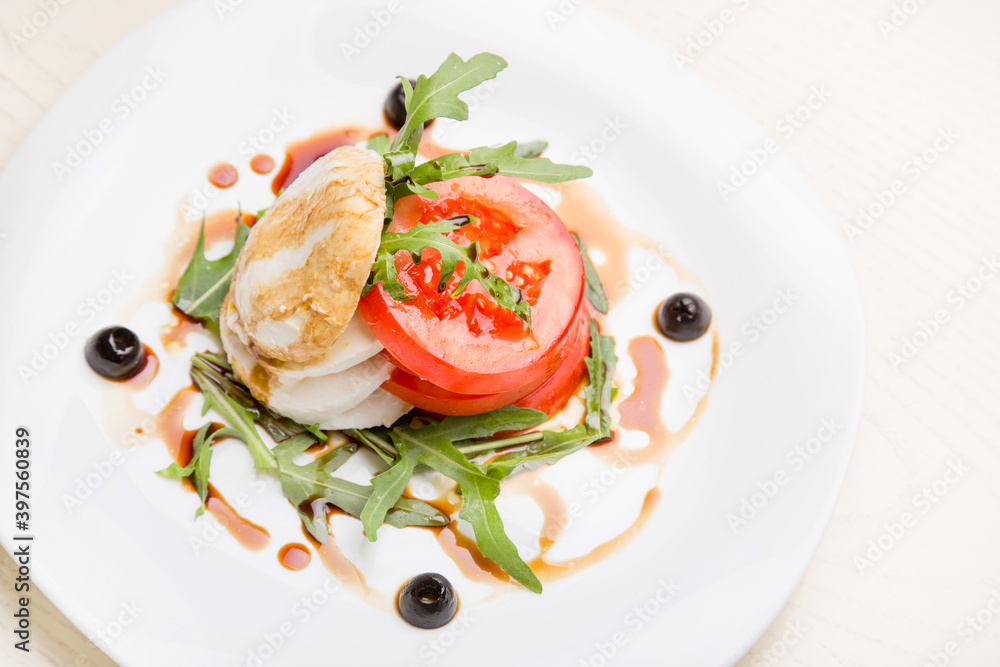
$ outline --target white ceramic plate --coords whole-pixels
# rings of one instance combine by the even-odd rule
[[[127,37],[75,82],[31,133],[0,178],[4,217],[0,265],[2,425],[6,485],[12,483],[14,429],[23,424],[32,430],[32,577],[68,616],[122,665],[423,665],[436,664],[529,665],[729,665],[738,660],[776,615],[801,577],[832,512],[856,435],[863,390],[864,338],[861,299],[849,256],[819,200],[785,156],[776,153],[725,202],[717,188],[768,136],[691,72],[681,70],[668,55],[592,9],[563,2],[561,20],[534,3],[406,2],[221,2],[181,4]],[[272,488],[258,489],[237,444],[219,446],[220,484],[244,485],[250,504],[246,513],[272,531],[272,550],[251,554],[192,520],[192,497],[150,473],[168,461],[163,447],[152,442],[113,457],[115,436],[104,432],[103,385],[86,367],[81,348],[89,333],[120,318],[146,280],[159,270],[181,196],[200,188],[199,209],[259,202],[266,180],[242,177],[239,191],[203,190],[205,166],[225,159],[244,165],[256,140],[277,157],[286,143],[336,123],[375,124],[381,99],[395,74],[431,72],[450,50],[466,56],[485,49],[504,55],[511,67],[474,107],[473,122],[445,129],[447,146],[543,137],[552,141],[551,157],[568,161],[590,145],[595,186],[622,223],[656,237],[700,277],[713,307],[724,354],[703,421],[663,471],[660,506],[639,536],[618,554],[577,575],[548,585],[540,597],[516,589],[489,601],[466,600],[462,622],[431,633],[411,629],[388,612],[341,590],[327,594],[328,573],[321,566],[290,574],[276,565],[273,550],[300,535],[290,510]],[[362,558],[372,571],[400,572],[400,552],[383,545]],[[1,542],[12,551],[13,493],[0,494]],[[184,365],[167,363],[158,378],[165,387],[183,381]],[[434,554],[414,548],[411,565],[433,563]],[[666,295],[679,285],[675,277],[651,286]],[[39,375],[24,380],[20,371],[34,362]],[[732,529],[742,506],[748,524]],[[790,292],[793,305],[772,307]],[[196,553],[192,537],[210,544]]]

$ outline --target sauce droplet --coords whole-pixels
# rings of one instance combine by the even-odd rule
[[[658,441],[668,434],[661,415],[661,402],[669,377],[669,373],[664,352],[658,341],[650,336],[640,336],[629,342],[628,351],[638,371],[634,386],[634,392],[620,404],[621,425],[626,428],[644,431]]]
[[[153,350],[146,345],[142,344],[145,354],[145,360],[143,365],[137,373],[123,382],[132,389],[141,389],[147,387],[156,376],[159,366],[159,360]]]
[[[300,571],[309,565],[311,561],[311,554],[307,547],[301,544],[295,543],[291,543],[282,547],[278,553],[278,559],[282,566],[291,571]]]
[[[238,173],[235,167],[228,163],[219,163],[211,168],[208,173],[208,180],[214,187],[225,189],[234,185],[238,179]]]
[[[265,549],[271,539],[267,530],[241,516],[218,492],[210,483],[209,492],[206,502],[206,507],[208,511],[237,541],[244,548],[251,551],[259,551]]]
[[[253,171],[258,174],[266,174],[271,172],[275,165],[273,158],[265,154],[257,154],[250,160],[250,166]]]

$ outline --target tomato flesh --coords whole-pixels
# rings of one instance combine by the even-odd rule
[[[385,390],[416,407],[433,413],[453,416],[482,414],[512,404],[526,397],[539,387],[537,382],[512,391],[495,394],[460,394],[448,391],[399,368],[392,371],[389,379],[382,386]]]
[[[578,319],[577,333],[572,342],[568,345],[563,362],[551,376],[535,391],[515,403],[518,407],[532,408],[547,413],[550,417],[563,408],[571,396],[575,394],[587,372],[585,360],[589,353],[590,335],[589,320],[585,308]]]
[[[454,394],[481,395],[527,392],[543,383],[560,365],[581,309],[584,282],[582,258],[571,236],[552,209],[512,179],[498,176],[490,178],[464,177],[430,185],[438,195],[437,200],[413,195],[398,201],[389,231],[404,232],[419,224],[467,215],[476,219],[448,235],[462,246],[480,242],[479,258],[493,273],[520,289],[531,310],[531,329],[512,312],[501,307],[476,280],[470,283],[459,296],[451,295],[465,268],[461,264],[442,291],[437,290],[441,269],[440,255],[433,249],[425,250],[419,265],[402,250],[394,259],[399,279],[410,299],[397,301],[384,292],[380,284],[360,300],[359,310],[396,365],[413,376]]]
[[[577,320],[572,338],[567,345],[563,360],[552,375],[542,379],[541,384],[527,384],[515,390],[501,393],[476,395],[451,392],[419,378],[398,367],[391,372],[390,378],[382,385],[384,389],[403,400],[423,410],[441,415],[472,415],[484,413],[512,404],[542,411],[551,416],[564,407],[569,398],[575,393],[586,373],[585,358],[589,350],[589,320],[583,310]]]

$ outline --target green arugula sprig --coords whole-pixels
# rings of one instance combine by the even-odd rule
[[[213,424],[206,424],[196,433],[192,446],[192,455],[190,461],[183,467],[177,463],[173,463],[166,468],[156,473],[168,479],[186,479],[191,482],[201,502],[196,512],[196,517],[201,516],[204,512],[209,491],[209,478],[212,453],[211,446],[215,440],[219,440],[229,437],[239,437],[238,432],[229,428],[213,429]]]
[[[334,505],[352,516],[359,517],[373,492],[373,486],[358,484],[335,477],[333,473],[357,451],[356,443],[348,443],[336,448],[316,459],[302,465],[295,464],[294,459],[312,444],[308,438],[298,436],[279,444],[273,451],[278,463],[282,491],[298,512],[303,523],[314,538],[321,543],[326,543],[329,533],[325,508],[327,504]],[[440,511],[421,501],[403,498],[398,498],[388,509],[383,518],[384,522],[396,527],[413,526],[445,526],[448,520]]]
[[[208,352],[202,352],[195,355],[192,360],[192,374],[201,389],[203,384],[210,389],[217,388],[238,404],[248,413],[251,420],[262,426],[277,444],[306,432],[310,433],[316,442],[325,442],[327,438],[326,434],[316,426],[305,426],[276,413],[267,405],[253,397],[248,388],[239,380],[225,356]]]
[[[459,517],[472,524],[478,547],[484,556],[494,561],[512,577],[534,592],[541,592],[541,584],[531,570],[519,557],[516,548],[504,532],[503,523],[494,502],[500,491],[499,481],[487,475],[481,467],[469,461],[452,443],[455,438],[492,436],[497,430],[515,428],[521,425],[537,425],[546,418],[545,414],[532,410],[523,411],[517,408],[503,408],[504,414],[471,419],[453,418],[419,428],[403,425],[392,428],[389,432],[399,456],[397,462],[385,472],[373,478],[374,492],[361,514],[366,534],[373,541],[379,525],[384,521],[386,509],[398,502],[417,466],[424,465],[454,480],[463,499]],[[519,412],[515,419],[506,419],[513,412]]]
[[[309,533],[322,544],[328,540],[325,507],[333,504],[348,514],[359,516],[372,493],[372,487],[337,478],[332,474],[357,451],[357,444],[348,442],[303,465],[296,464],[295,459],[313,445],[327,440],[327,435],[315,427],[307,427],[275,414],[266,406],[253,398],[222,357],[202,352],[193,358],[191,376],[204,397],[203,415],[214,409],[230,427],[212,432],[210,424],[203,427],[195,437],[191,461],[183,467],[176,463],[159,472],[164,477],[190,480],[203,502],[197,514],[202,514],[206,498],[211,459],[211,447],[216,441],[229,437],[241,440],[250,450],[256,471],[278,476],[284,494],[296,509]],[[385,522],[398,527],[413,525],[424,526],[445,526],[449,521],[440,511],[421,501],[400,498],[386,511]],[[265,429],[277,443],[273,450],[267,447],[256,425]]]
[[[431,76],[420,75],[412,88],[407,77],[399,76],[405,95],[406,119],[390,146],[390,151],[399,151],[405,147],[412,149],[414,154],[425,123],[437,118],[445,117],[457,120],[467,120],[469,112],[468,105],[457,96],[461,93],[467,91],[494,77],[507,66],[507,62],[499,56],[488,53],[480,53],[465,61],[452,52]],[[417,142],[412,141],[416,134]]]
[[[557,164],[539,156],[548,144],[540,141],[523,144],[511,142],[498,147],[477,147],[466,153],[452,153],[418,164],[418,149],[425,122],[442,117],[463,121],[468,118],[469,107],[458,95],[494,77],[508,65],[504,59],[490,53],[480,53],[465,61],[453,52],[431,76],[420,75],[412,88],[406,77],[399,77],[405,93],[406,121],[391,142],[384,133],[369,139],[368,147],[382,155],[385,164],[386,222],[392,220],[397,200],[414,195],[435,199],[438,194],[426,186],[434,183],[464,176],[490,177],[499,174],[546,183],[557,183],[590,176],[593,171],[583,166]],[[480,282],[501,308],[510,310],[530,325],[530,306],[520,298],[520,291],[493,274],[477,259],[478,249],[474,244],[465,249],[443,237],[452,230],[444,225],[436,227],[418,225],[401,239],[386,231],[365,293],[380,282],[396,301],[409,298],[395,277],[394,256],[398,249],[407,249],[416,260],[425,248],[449,245],[448,252],[442,251],[442,258],[453,264],[443,266],[442,275],[450,277],[459,261],[466,269],[457,294],[473,279]]]
[[[433,459],[422,460],[423,451],[421,447],[441,450],[445,456],[450,456],[458,461],[458,475],[464,477],[464,471],[478,472],[457,448],[452,447],[451,443],[466,440],[491,437],[500,430],[525,429],[536,426],[547,419],[545,413],[530,409],[507,406],[483,415],[447,418],[440,422],[419,428],[401,425],[387,430],[393,443],[398,462],[387,470],[373,478],[374,493],[361,515],[366,536],[373,541],[387,511],[402,495],[417,464],[422,463],[458,481],[450,473],[457,469],[440,470]]]
[[[197,243],[192,258],[178,282],[171,301],[175,306],[189,316],[202,321],[215,331],[218,331],[220,311],[224,298],[228,292],[236,261],[250,233],[250,227],[241,223],[241,214],[237,219],[237,224],[233,250],[224,257],[214,260],[208,260],[205,256],[205,222],[203,218]]]
[[[393,180],[387,182],[387,196],[394,201],[413,194],[436,199],[437,194],[424,186],[433,183],[465,176],[489,177],[498,174],[547,183],[558,183],[590,176],[593,172],[587,167],[554,163],[546,157],[525,157],[518,154],[519,142],[513,141],[498,147],[479,147],[471,149],[468,153],[452,153],[428,161],[418,166],[411,166],[408,154],[405,161],[399,161],[399,155],[386,156],[391,161]]]
[[[567,430],[529,432],[510,437],[493,438],[500,431],[520,431],[538,426],[548,418],[544,412],[510,406],[481,415],[448,418],[427,425],[398,424],[387,429],[362,431],[356,434],[371,446],[383,449],[375,442],[391,440],[396,462],[371,480],[374,490],[360,515],[366,536],[373,542],[388,510],[401,498],[415,470],[422,466],[435,470],[456,482],[463,502],[458,516],[471,524],[481,553],[496,563],[515,580],[534,592],[541,592],[541,584],[506,535],[494,502],[500,491],[500,481],[512,475],[552,463],[581,449],[611,436],[612,379],[616,362],[613,338],[600,334],[596,322],[590,320],[591,349],[586,361],[590,383],[585,390],[586,416],[584,423]],[[483,464],[474,463],[469,457],[524,446],[518,450],[503,454]]]
[[[600,312],[606,314],[609,306],[608,301],[598,274],[589,256],[588,250],[586,246],[577,234],[574,231],[571,235],[579,248],[583,260],[585,276],[585,295],[589,302]]]
[[[480,248],[478,240],[466,247],[457,243],[446,235],[475,219],[468,216],[415,225],[410,231],[398,233],[384,232],[369,279],[363,290],[363,296],[380,283],[387,294],[398,301],[411,299],[398,279],[395,262],[396,254],[401,251],[407,251],[416,265],[423,261],[425,250],[436,250],[440,257],[441,267],[438,291],[443,292],[460,264],[464,267],[460,280],[451,292],[451,296],[459,296],[473,280],[478,281],[502,308],[511,311],[530,326],[530,307],[520,290],[495,275],[478,259]]]

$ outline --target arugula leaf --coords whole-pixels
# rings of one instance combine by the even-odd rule
[[[517,474],[536,469],[544,465],[551,464],[596,442],[600,437],[582,424],[571,429],[560,431],[544,431],[540,441],[528,445],[525,449],[508,453],[495,458],[484,466],[488,475],[499,480]]]
[[[437,423],[425,426],[416,431],[422,439],[433,439],[438,442],[457,442],[488,438],[503,430],[522,430],[536,426],[547,419],[547,415],[540,411],[512,406],[505,407],[480,415],[448,417]],[[370,541],[375,541],[377,530],[390,507],[402,496],[419,461],[418,457],[412,456],[414,450],[407,448],[399,451],[399,458],[393,466],[372,479],[374,491],[369,502],[360,516],[366,535]],[[404,429],[398,433],[413,433],[412,428],[400,426],[390,430],[390,438],[397,439],[391,434],[398,429]],[[455,448],[459,455],[465,456]]]
[[[376,541],[377,531],[384,521],[390,508],[401,499],[418,463],[414,457],[403,454],[394,465],[372,478],[372,486],[373,490],[367,502],[359,515],[367,538],[372,542]]]
[[[196,517],[201,516],[204,512],[209,490],[209,477],[212,454],[211,446],[215,440],[219,440],[229,437],[239,438],[239,434],[232,429],[224,428],[212,431],[213,424],[206,424],[196,433],[192,446],[192,455],[190,460],[183,468],[176,462],[164,469],[157,471],[158,475],[168,479],[188,479],[192,484],[201,502],[196,512]]]
[[[227,395],[220,387],[221,378],[215,369],[196,356],[192,362],[191,377],[204,396],[203,416],[210,409],[215,409],[248,447],[253,458],[255,468],[259,470],[273,470],[277,468],[277,462],[272,452],[268,448],[255,428],[253,417],[245,408]]]
[[[255,398],[235,374],[227,359],[223,356],[207,352],[195,354],[203,370],[206,365],[215,371],[210,377],[226,395],[242,407],[256,423],[260,424],[275,441],[279,443],[297,435],[307,432],[315,437],[316,442],[324,442],[328,438],[316,425],[305,426],[276,413],[268,406]]]
[[[241,250],[250,232],[250,228],[237,219],[237,223],[233,249],[229,254],[216,260],[208,260],[205,256],[204,240],[205,236],[205,222],[203,218],[199,237],[192,258],[178,282],[172,301],[174,305],[187,315],[211,324],[217,331],[222,303],[229,289],[234,268]]]
[[[334,477],[333,473],[357,451],[357,443],[347,443],[304,465],[296,465],[293,459],[314,443],[306,437],[298,436],[276,446],[273,451],[278,462],[282,491],[296,509],[310,534],[321,543],[325,544],[328,538],[328,530],[325,506],[331,504],[354,516],[360,516],[373,492],[372,487],[361,485]],[[426,526],[439,526],[448,524],[448,519],[440,511],[421,501],[406,499],[399,499],[391,504],[384,516],[385,522],[398,527],[411,525]]]
[[[536,158],[541,156],[541,155],[548,146],[548,142],[540,140],[539,141],[525,142],[518,142],[515,151],[515,156],[523,158]]]
[[[463,502],[458,516],[472,524],[477,544],[482,554],[499,565],[507,574],[533,592],[542,592],[541,584],[530,568],[520,557],[515,546],[505,534],[502,521],[493,501],[500,493],[499,481],[485,474],[480,467],[470,462],[447,438],[406,426],[394,427],[390,433],[405,467],[398,476],[402,476],[418,464],[426,465],[457,482]],[[398,479],[390,478],[390,482],[385,485],[386,492],[398,488]]]
[[[610,407],[613,391],[613,376],[617,359],[614,350],[614,338],[600,334],[595,321],[590,319],[591,352],[585,360],[589,376],[589,384],[584,391],[587,400],[585,422],[567,431],[543,431],[540,441],[529,443],[524,449],[507,453],[497,457],[484,466],[488,476],[500,479],[552,463],[592,444],[611,436],[611,422]]]
[[[396,464],[372,480],[373,492],[361,515],[366,535],[373,541],[387,511],[400,498],[417,466],[424,465],[445,475],[457,482],[464,502],[458,516],[472,524],[479,549],[484,556],[494,561],[512,577],[531,591],[541,592],[541,583],[518,554],[516,548],[504,532],[502,520],[493,502],[500,492],[499,481],[484,473],[482,468],[471,462],[451,443],[489,437],[502,430],[523,429],[538,425],[547,418],[544,412],[510,406],[483,415],[446,418],[442,421],[419,428],[401,425],[393,427],[388,432],[400,457]]]
[[[405,95],[406,121],[388,147],[381,134],[369,140],[369,147],[382,154],[385,164],[386,198],[385,221],[392,221],[397,200],[413,195],[437,199],[437,194],[425,185],[457,177],[473,175],[485,177],[501,174],[548,183],[556,183],[590,176],[593,172],[588,167],[556,164],[539,156],[547,146],[547,142],[509,143],[499,147],[481,147],[473,149],[467,154],[457,153],[446,155],[417,166],[417,153],[425,122],[441,116],[464,121],[468,116],[468,106],[458,95],[496,76],[508,64],[501,57],[481,52],[465,62],[453,52],[430,77],[421,75],[413,86],[406,77],[399,77]],[[475,243],[465,248],[451,243],[450,253],[440,249],[442,256],[442,289],[460,261],[466,268],[454,294],[459,294],[472,279],[479,281],[501,307],[512,311],[530,326],[530,307],[521,298],[521,293],[491,272],[477,260],[479,248]],[[363,295],[380,282],[391,297],[400,301],[408,298],[397,279],[394,258],[396,250],[381,247]],[[383,243],[403,243],[416,260],[423,248],[450,243],[447,239],[433,239],[426,226],[409,231],[411,237],[403,239],[384,232]],[[414,241],[419,236],[423,244]]]
[[[599,276],[589,257],[587,247],[576,233],[572,231],[571,235],[579,248],[583,261],[585,273],[585,293],[586,297],[595,308],[600,312],[606,314],[608,310],[608,301]]]
[[[463,121],[468,118],[468,105],[458,97],[459,93],[466,91],[494,77],[507,66],[507,62],[498,56],[488,53],[480,53],[465,61],[452,52],[430,77],[419,75],[415,86],[411,87],[406,77],[399,77],[405,93],[406,120],[390,146],[390,150],[397,150],[404,146],[416,146],[412,141],[414,134],[421,133],[425,122],[441,116]]]
[[[349,437],[366,446],[381,459],[386,464],[391,466],[395,460],[396,454],[394,447],[387,443],[369,429],[347,429],[342,432]]]
[[[472,524],[477,545],[482,555],[497,563],[505,572],[532,592],[542,593],[542,585],[532,570],[521,558],[515,546],[505,532],[502,520],[494,502],[500,491],[499,481],[485,475],[470,476],[469,481],[458,483],[463,500],[458,516]]]
[[[542,411],[510,405],[485,413],[476,415],[447,417],[439,422],[425,426],[420,430],[423,435],[447,439],[453,442],[458,442],[484,438],[488,438],[501,431],[519,431],[537,426],[547,420],[548,416]]]
[[[423,186],[427,184],[464,176],[488,177],[497,174],[547,183],[558,183],[590,176],[593,172],[589,167],[554,163],[547,158],[535,157],[522,157],[517,154],[518,143],[513,141],[498,147],[476,147],[467,153],[452,153],[434,159],[412,168],[406,180],[393,179],[393,197],[397,200],[410,194],[412,185]]]
[[[249,447],[256,469],[277,472],[285,495],[296,508],[305,526],[318,541],[325,543],[327,536],[325,503],[333,504],[349,514],[359,517],[373,489],[331,476],[356,450],[358,445],[351,443],[340,447],[301,467],[292,460],[312,445],[326,440],[327,436],[315,427],[308,428],[276,415],[250,395],[248,390],[237,379],[225,377],[231,368],[225,360],[206,352],[194,356],[191,376],[205,397],[205,412],[213,407],[233,429],[226,429],[224,435],[239,438]],[[436,509],[420,501],[401,499],[386,510],[385,522],[398,527],[409,525],[433,526],[447,524],[447,518]],[[255,422],[268,425],[284,437],[273,450],[269,450],[254,426]],[[208,463],[205,459],[204,475],[207,486]]]
[[[369,279],[362,292],[364,296],[380,282],[387,294],[397,301],[410,300],[397,276],[395,257],[399,251],[408,251],[418,265],[424,258],[423,254],[426,249],[436,250],[440,254],[441,268],[440,279],[437,289],[443,292],[460,263],[465,269],[451,296],[459,296],[473,280],[478,281],[503,309],[512,311],[530,327],[530,306],[519,289],[491,273],[487,267],[478,260],[480,243],[475,242],[468,246],[462,246],[445,235],[471,220],[466,216],[416,225],[409,231],[400,233],[384,232]]]
[[[389,140],[388,135],[384,133],[380,133],[368,139],[367,144],[367,148],[383,156],[387,151],[389,147]]]
[[[406,178],[413,169],[415,165],[416,155],[410,151],[391,151],[384,153],[383,157],[386,167],[386,180],[395,182]]]
[[[609,438],[612,434],[610,408],[613,397],[613,375],[617,361],[614,337],[601,335],[594,320],[590,318],[591,351],[585,362],[588,369],[590,382],[584,391],[586,399],[586,411],[585,423],[587,427],[598,435],[599,439]]]

